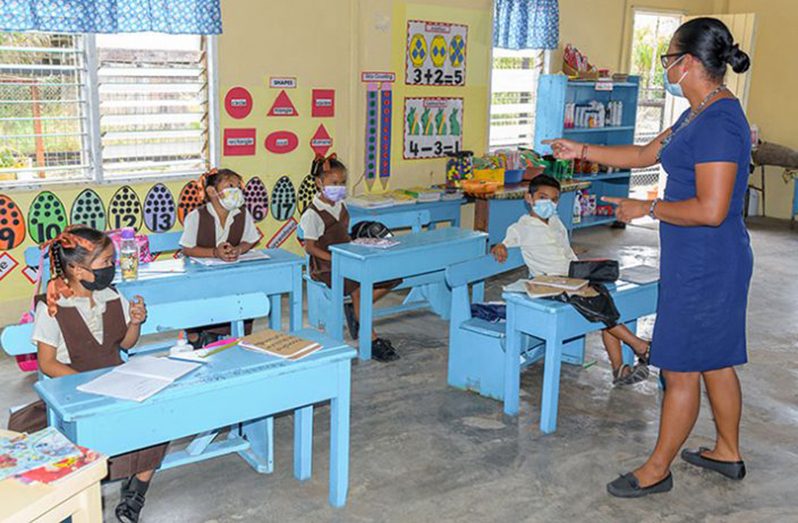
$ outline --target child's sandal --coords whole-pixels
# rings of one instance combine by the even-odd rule
[[[647,343],[647,347],[645,351],[642,355],[638,355],[638,362],[641,364],[648,366],[650,361],[651,342],[650,341]]]
[[[622,364],[621,366],[616,369],[613,369],[613,385],[617,386],[621,385],[625,385],[628,378],[632,374],[632,370],[630,366],[626,364]],[[628,373],[625,372],[628,370]]]

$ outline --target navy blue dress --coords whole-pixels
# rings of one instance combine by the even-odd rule
[[[681,201],[696,197],[696,164],[712,162],[732,162],[737,164],[737,174],[728,214],[720,226],[681,226],[660,222],[660,246],[661,268],[657,314],[651,349],[651,364],[663,369],[684,372],[713,370],[746,363],[746,312],[749,286],[754,261],[749,236],[743,220],[743,204],[749,175],[750,147],[750,127],[738,101],[732,98],[717,100],[699,114],[690,124],[673,134],[671,141],[662,150],[661,161],[668,176],[664,197],[665,201]],[[677,129],[689,111],[683,114],[672,129]]]

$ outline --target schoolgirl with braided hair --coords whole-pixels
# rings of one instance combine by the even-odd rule
[[[49,250],[51,276],[45,294],[36,297],[32,340],[36,343],[39,368],[46,375],[54,378],[123,364],[119,351],[131,349],[140,337],[140,325],[146,320],[146,307],[140,295],[130,302],[111,286],[115,273],[115,250],[110,238],[102,232],[79,224],[67,229],[41,248]],[[127,523],[138,521],[150,480],[163,459],[168,444],[162,444],[109,458],[109,479],[124,479],[121,499],[115,510],[118,520]],[[46,406],[41,400],[14,412],[9,419],[9,429],[21,432],[32,432],[47,427]]]

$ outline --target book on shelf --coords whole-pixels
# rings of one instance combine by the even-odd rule
[[[242,348],[256,352],[263,353],[273,356],[294,361],[305,357],[323,348],[319,343],[281,332],[270,329],[263,330],[246,336],[241,340],[239,344]]]

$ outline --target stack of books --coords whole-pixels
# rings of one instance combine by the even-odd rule
[[[294,361],[301,359],[321,349],[323,347],[318,343],[281,332],[269,329],[267,329],[246,336],[239,342],[239,346],[248,350],[277,357],[283,359]]]
[[[367,194],[363,195],[347,197],[346,201],[347,205],[369,209],[376,209],[390,207],[395,204],[394,199],[385,195],[379,194]]]
[[[417,199],[418,202],[435,202],[441,200],[441,191],[433,188],[419,187],[412,187],[404,190],[407,194]]]

